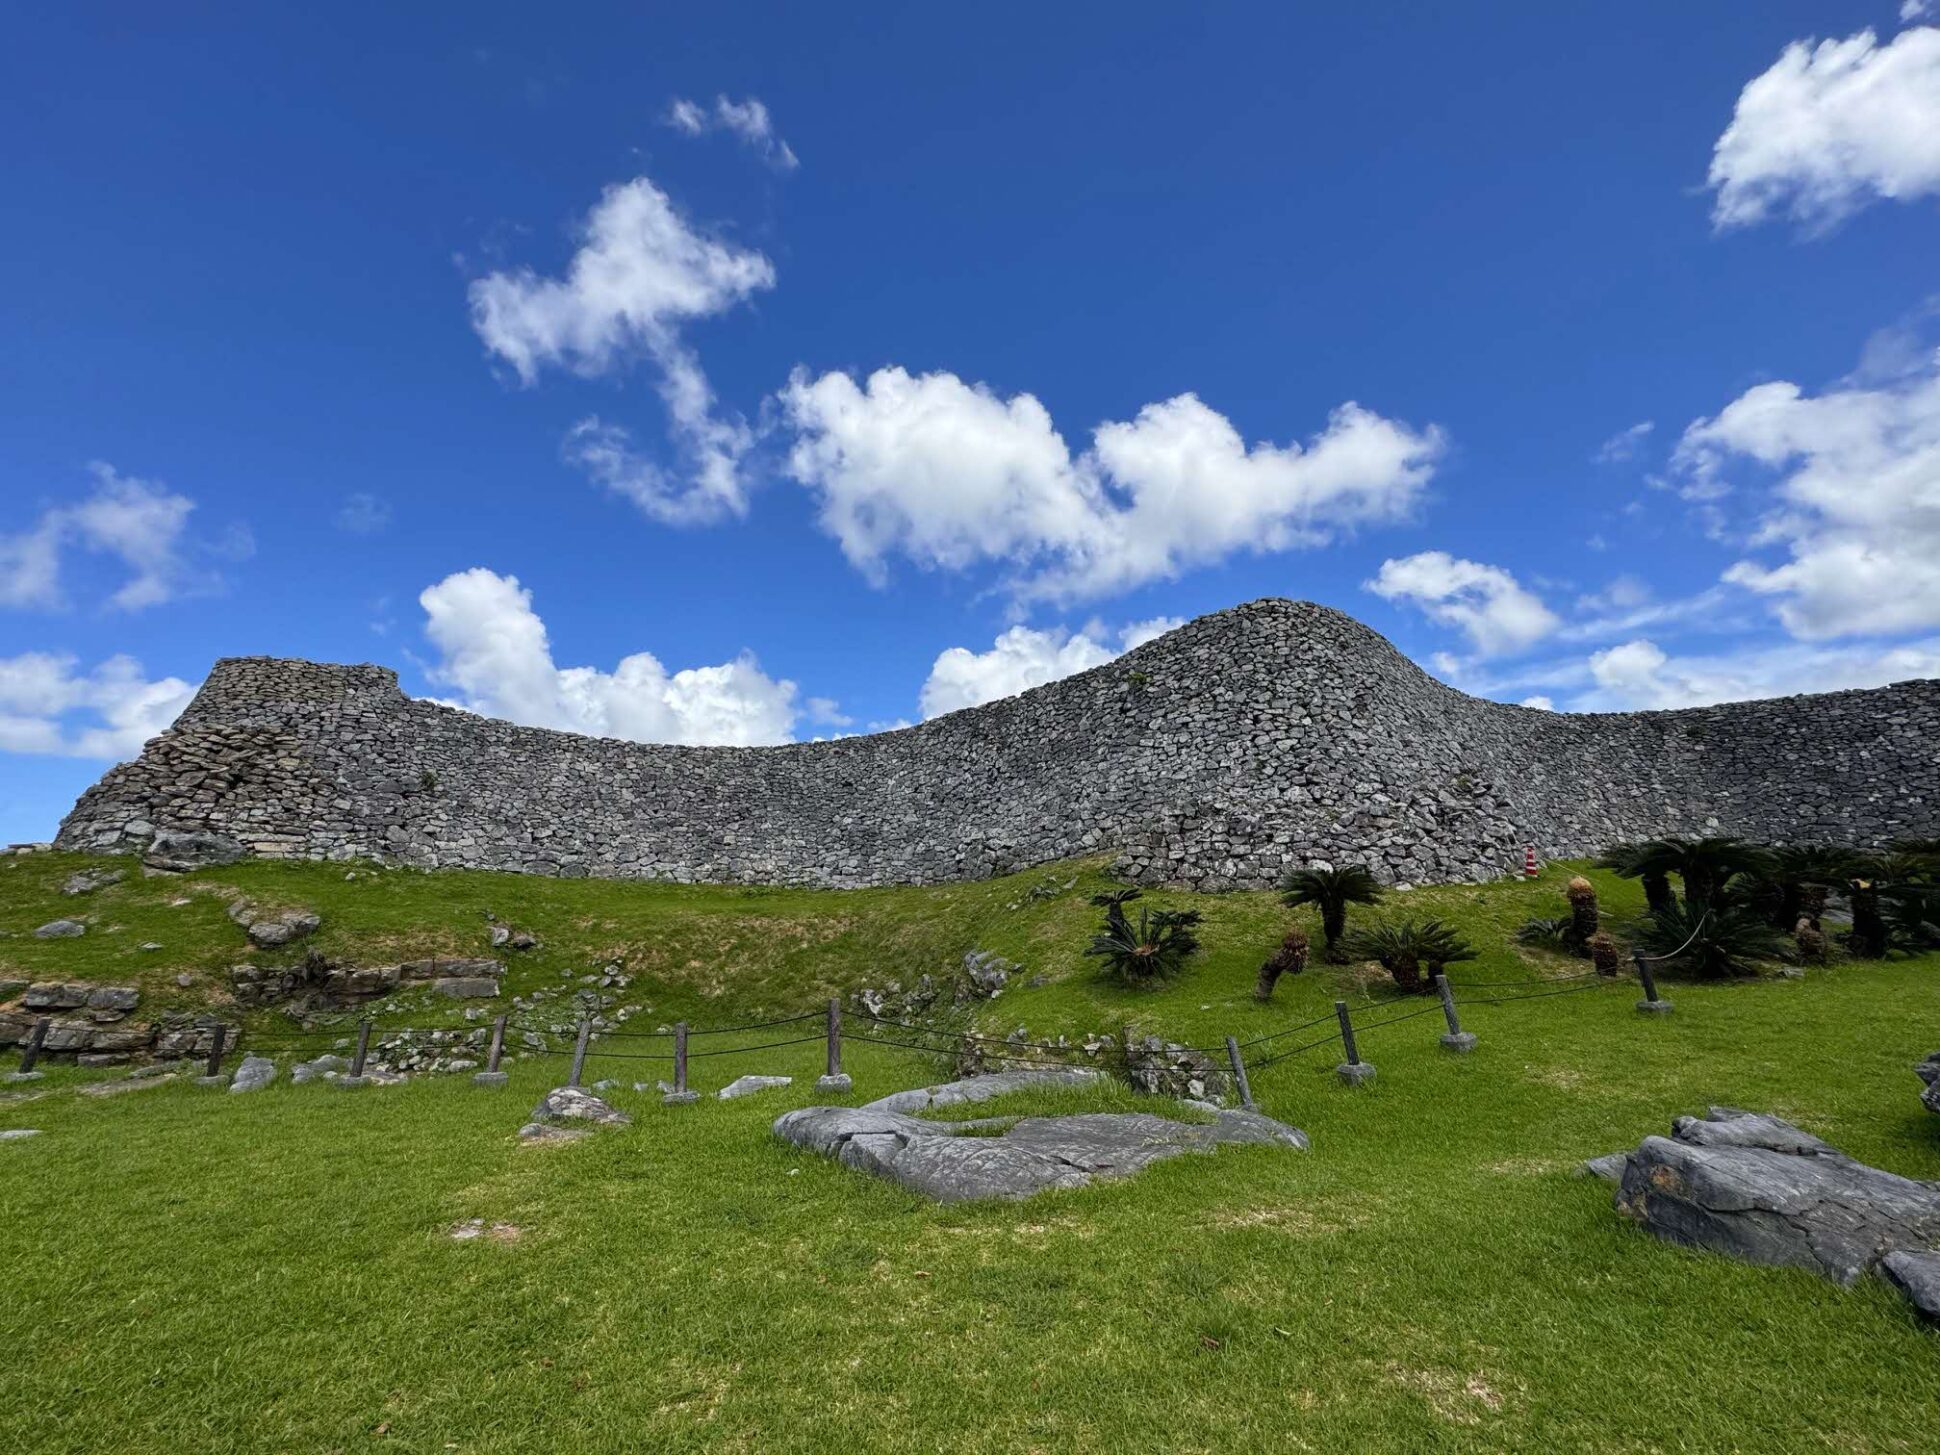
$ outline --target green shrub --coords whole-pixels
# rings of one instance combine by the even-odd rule
[[[1126,984],[1144,986],[1158,983],[1177,973],[1188,957],[1199,949],[1199,942],[1193,928],[1203,921],[1199,911],[1152,910],[1141,906],[1136,922],[1128,918],[1122,906],[1143,896],[1139,889],[1124,889],[1092,896],[1091,903],[1106,910],[1105,922],[1084,953],[1102,958]]]
[[[1433,979],[1450,963],[1477,958],[1477,953],[1462,936],[1439,920],[1418,921],[1411,919],[1377,925],[1355,933],[1346,942],[1350,954],[1379,962],[1405,993],[1420,993],[1433,988]]]
[[[1701,902],[1696,906],[1677,904],[1646,919],[1636,930],[1636,940],[1646,955],[1661,960],[1661,968],[1699,978],[1724,978],[1757,974],[1762,967],[1785,956],[1790,939],[1747,904],[1708,905]]]

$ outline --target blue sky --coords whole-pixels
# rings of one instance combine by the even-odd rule
[[[519,720],[649,740],[773,742],[909,721],[1091,665],[1173,621],[1270,593],[1339,605],[1464,689],[1571,710],[1667,706],[1940,674],[1940,22],[1917,5],[1771,5],[1725,7],[982,6],[978,8],[335,6],[311,13],[75,5],[19,15],[0,63],[7,227],[0,254],[0,839],[45,837],[82,787],[168,721],[217,656],[257,652],[396,666],[407,690]]]

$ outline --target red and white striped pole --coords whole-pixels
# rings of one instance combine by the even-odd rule
[[[1534,879],[1539,876],[1539,872],[1536,855],[1533,845],[1525,845],[1525,854],[1524,873],[1526,878]]]

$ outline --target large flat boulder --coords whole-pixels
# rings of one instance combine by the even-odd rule
[[[1940,1248],[1940,1184],[1914,1180],[1857,1162],[1820,1139],[1776,1117],[1713,1106],[1704,1118],[1678,1117],[1670,1137],[1647,1137],[1625,1160],[1616,1197],[1617,1210],[1666,1239],[1757,1264],[1806,1268],[1846,1286],[1877,1267],[1888,1253]]]
[[[1131,1176],[1159,1160],[1237,1143],[1305,1149],[1305,1134],[1254,1111],[1227,1111],[1196,1103],[1213,1117],[1209,1122],[1187,1122],[1147,1113],[1089,1113],[1056,1117],[992,1118],[953,1122],[925,1120],[917,1111],[978,1102],[1007,1092],[1043,1086],[1087,1084],[1101,1079],[1099,1072],[1078,1069],[1006,1072],[897,1093],[860,1108],[810,1107],[785,1114],[773,1124],[776,1134],[799,1146],[944,1202],[1021,1198],[1052,1189],[1085,1187],[1096,1181]]]

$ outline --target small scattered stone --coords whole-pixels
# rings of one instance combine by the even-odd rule
[[[1935,1051],[1914,1066],[1914,1071],[1925,1085],[1921,1097],[1922,1104],[1930,1112],[1940,1114],[1940,1051]]]
[[[1629,1160],[1628,1152],[1620,1151],[1581,1162],[1576,1170],[1576,1175],[1587,1178],[1595,1178],[1613,1183],[1620,1183]]]
[[[71,896],[88,894],[121,882],[125,876],[125,870],[82,870],[72,875],[63,883],[62,893]]]
[[[816,1083],[816,1091],[845,1094],[853,1090],[853,1080],[847,1073],[835,1073],[819,1076]]]
[[[237,1093],[257,1091],[271,1084],[276,1077],[277,1069],[274,1062],[261,1056],[247,1055],[237,1068],[230,1084],[230,1092]]]
[[[1456,1054],[1466,1054],[1472,1051],[1479,1042],[1476,1033],[1463,1031],[1444,1033],[1439,1038],[1440,1046]]]
[[[716,1092],[717,1098],[723,1100],[735,1099],[769,1089],[792,1085],[792,1076],[751,1075],[742,1076]]]
[[[299,911],[273,918],[256,918],[247,924],[247,936],[259,948],[275,948],[305,937],[320,927],[321,919],[318,914],[308,911]]]
[[[561,1087],[548,1092],[531,1114],[531,1121],[537,1123],[557,1123],[575,1121],[591,1122],[597,1125],[628,1125],[632,1121],[630,1116],[583,1089],[574,1087]]]
[[[16,1071],[7,1073],[0,1079],[8,1083],[21,1083],[42,1080],[46,1073],[40,1071]]]
[[[1364,1062],[1344,1062],[1336,1066],[1336,1074],[1342,1084],[1351,1087],[1359,1087],[1373,1082],[1377,1077],[1376,1069],[1373,1064]]]
[[[14,1141],[23,1140],[41,1135],[40,1129],[17,1128],[0,1130],[0,1141]]]
[[[70,918],[62,918],[43,924],[33,931],[34,937],[43,939],[80,937],[86,933],[86,924]]]
[[[1932,1250],[1896,1250],[1885,1255],[1880,1264],[1882,1275],[1908,1299],[1920,1316],[1929,1322],[1940,1323],[1940,1249]]]
[[[473,1085],[490,1088],[503,1087],[509,1083],[509,1073],[502,1071],[479,1071],[472,1077]]]

